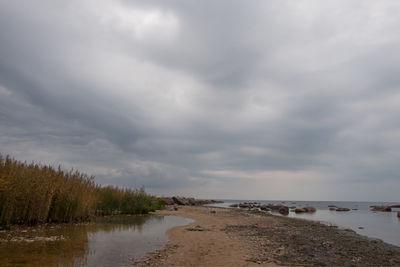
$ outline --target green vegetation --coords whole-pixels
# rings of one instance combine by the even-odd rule
[[[96,199],[96,214],[100,215],[123,214],[144,214],[149,211],[153,211],[157,209],[161,209],[163,206],[162,201],[156,198],[145,193],[144,188],[138,189],[121,189],[117,187],[113,186],[107,186],[105,187],[96,187],[95,191]]]
[[[89,220],[95,215],[124,214],[143,214],[162,207],[162,203],[158,198],[146,194],[143,188],[139,190],[123,189],[113,186],[102,187],[94,183],[94,177],[75,171],[64,171],[60,167],[56,169],[50,166],[45,166],[33,163],[29,164],[18,161],[8,156],[4,158],[0,154],[0,224],[4,225],[13,224],[32,224],[50,222],[72,222]]]

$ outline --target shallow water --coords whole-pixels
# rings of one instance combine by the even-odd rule
[[[378,238],[388,243],[395,245],[400,246],[400,218],[397,217],[397,212],[374,212],[370,210],[370,205],[381,205],[385,204],[389,205],[400,204],[398,203],[357,202],[318,201],[255,201],[262,204],[282,204],[288,206],[304,207],[305,206],[313,206],[318,210],[314,213],[303,213],[297,214],[291,211],[288,216],[291,217],[301,218],[309,220],[320,221],[327,224],[334,225],[343,228],[349,228],[362,235],[374,238]],[[251,200],[225,200],[225,203],[214,204],[214,206],[227,207],[231,204],[243,202],[254,202]],[[328,205],[334,205],[338,207],[343,207],[351,209],[350,211],[344,212],[329,211]],[[400,209],[393,209],[393,211],[400,211]]]
[[[168,228],[186,225],[194,221],[182,217],[172,216],[117,216],[98,218],[95,223],[74,225],[70,224],[27,229],[14,232],[0,232],[0,240],[25,237],[25,241],[16,241],[0,242],[0,266],[133,266],[129,259],[142,257],[148,252],[161,247],[167,240],[165,233]],[[29,241],[30,236],[55,239],[54,241]]]

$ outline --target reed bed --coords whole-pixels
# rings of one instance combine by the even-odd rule
[[[161,201],[157,198],[153,196],[146,194],[144,188],[138,189],[121,189],[117,187],[113,186],[100,187],[98,186],[95,191],[97,199],[96,200],[96,214],[100,215],[123,214],[144,214],[157,209],[161,209],[163,205]]]
[[[0,224],[4,225],[13,224],[33,224],[51,222],[73,222],[90,220],[94,215],[123,214],[142,214],[163,207],[158,198],[145,193],[144,188],[138,189],[123,189],[113,186],[102,187],[94,183],[94,177],[74,170],[67,171],[49,166],[32,163],[21,162],[8,156],[4,157],[0,156]]]

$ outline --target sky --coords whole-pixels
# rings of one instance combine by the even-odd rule
[[[96,183],[138,188],[144,186],[149,193],[164,196],[174,195],[224,199],[400,201],[400,16],[400,1],[346,0],[270,0],[266,1],[206,0],[137,1],[131,0],[39,0],[34,2],[18,0],[0,0],[0,153],[20,160],[77,169],[95,176]]]

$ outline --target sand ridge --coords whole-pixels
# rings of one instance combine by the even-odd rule
[[[225,230],[229,225],[238,225],[238,219],[245,221],[247,217],[238,217],[231,213],[229,209],[210,207],[179,206],[177,211],[166,210],[158,211],[154,214],[163,215],[174,215],[193,219],[196,221],[190,225],[172,228],[167,231],[169,242],[163,249],[150,253],[142,259],[135,263],[140,266],[276,266],[275,264],[252,261],[252,245],[242,237],[228,234]]]
[[[140,266],[278,266],[391,266],[400,266],[400,247],[388,244],[378,239],[373,239],[359,235],[351,229],[340,229],[317,222],[281,216],[274,216],[262,211],[196,206],[179,206],[175,212],[172,208],[155,213],[162,215],[176,215],[194,219],[196,221],[188,226],[171,228],[167,232],[169,243],[162,249],[149,254],[141,260],[134,262]]]

